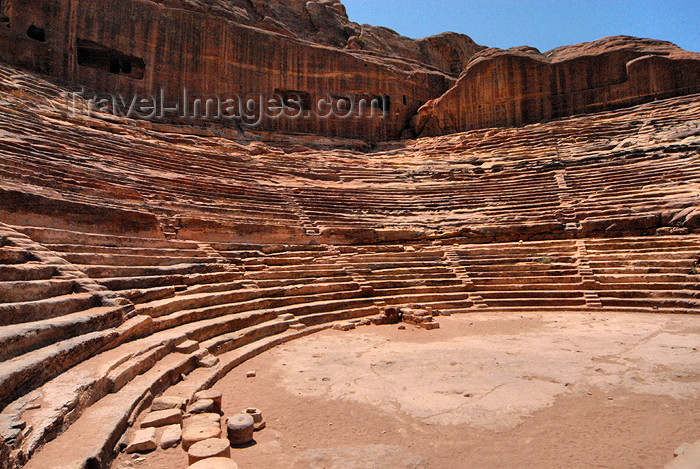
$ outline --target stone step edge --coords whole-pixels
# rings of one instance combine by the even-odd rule
[[[115,450],[121,437],[138,414],[149,405],[153,397],[167,388],[197,366],[197,357],[200,351],[187,355],[169,354],[155,364],[153,368],[136,377],[116,393],[108,394],[87,408],[77,420],[64,432],[48,443],[30,459],[24,468],[29,469],[44,469],[49,466],[58,469],[107,469],[116,455]],[[103,415],[109,415],[111,419],[107,425],[104,421],[92,427],[92,435],[88,444],[77,446],[73,445],[72,460],[67,465],[55,466],[52,454],[57,451],[64,452],[62,443],[78,437],[83,427],[93,419],[98,422]]]

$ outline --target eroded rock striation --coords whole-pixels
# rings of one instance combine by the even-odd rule
[[[151,419],[173,432],[132,434],[133,451],[223,437],[216,393],[200,394],[243,362],[278,345],[333,326],[349,331],[386,311],[407,311],[428,328],[438,327],[427,317],[475,311],[546,311],[700,313],[700,95],[693,94],[698,56],[659,41],[616,38],[540,53],[532,49],[484,50],[464,36],[449,34],[413,41],[386,29],[353,25],[338,2],[91,0],[0,1],[0,181],[0,469],[108,468],[119,450],[129,447],[125,434],[151,406]],[[337,89],[381,98],[392,118],[384,121],[268,121],[247,130],[234,124],[137,120],[108,113],[76,114],[74,104],[85,106],[86,96],[67,101],[78,84],[125,93],[196,85],[194,93],[231,85],[239,92],[317,93]],[[412,125],[417,134],[434,135],[474,127],[492,127],[434,137],[382,142],[410,132],[409,123],[420,106],[430,99]],[[197,416],[180,415],[197,396],[206,396]]]
[[[488,49],[475,54],[454,87],[438,99],[426,103],[412,122],[413,131],[420,136],[433,136],[486,127],[519,126],[568,116],[624,107],[663,98],[700,92],[700,54],[687,52],[668,42],[622,36],[617,36],[577,45],[558,48],[544,54],[533,48],[523,47],[506,50]]]
[[[292,97],[300,97],[302,118],[275,119],[256,109],[251,120],[263,129],[366,139],[371,141],[397,139],[421,104],[446,92],[469,57],[482,48],[466,37],[454,34],[414,41],[385,28],[364,27],[349,22],[343,6],[338,2],[301,1],[245,2],[127,0],[117,3],[104,0],[85,0],[78,6],[67,0],[41,0],[34,2],[3,0],[0,34],[0,59],[99,91],[130,97],[163,93],[166,102],[177,101],[185,91],[204,100],[212,95],[251,98],[279,96],[285,102]],[[315,112],[319,98],[338,98],[348,96],[360,113],[361,100],[377,111],[375,118],[325,118],[327,111]],[[165,117],[170,120],[194,115],[181,110]],[[360,50],[347,49],[348,40],[356,36]],[[200,123],[204,119],[185,117],[179,121]],[[223,120],[233,127],[241,122]]]
[[[447,33],[416,40],[405,37],[388,28],[351,22],[340,0],[227,0],[160,0],[164,5],[179,8],[192,9],[224,17],[234,22],[251,26],[318,44],[339,48],[345,48],[352,37],[356,38],[357,49],[396,60],[406,60],[416,62],[456,77],[460,74],[472,56],[485,47],[477,45],[471,38],[463,34]]]
[[[463,34],[446,33],[414,41],[389,29],[351,22],[339,0],[127,0],[117,3],[104,0],[84,0],[78,5],[68,0],[1,0],[0,5],[0,59],[97,91],[122,96],[128,101],[134,96],[159,96],[166,107],[189,91],[177,113],[161,113],[161,120],[198,125],[211,125],[211,114],[217,114],[216,125],[226,125],[245,132],[252,124],[265,130],[362,139],[373,142],[416,136],[432,136],[485,127],[522,125],[577,114],[634,105],[655,99],[699,92],[699,56],[665,42],[626,37],[612,37],[590,43],[556,49],[544,55],[527,46],[508,50],[485,49]],[[227,119],[232,113],[210,111],[209,115],[193,111],[197,97],[204,102],[213,96],[241,98],[235,115],[243,114],[243,102],[260,97],[259,107],[246,119]],[[299,100],[294,119],[263,111],[263,100],[275,96],[279,105]],[[346,97],[329,119],[329,108],[320,103],[321,99],[338,103]]]

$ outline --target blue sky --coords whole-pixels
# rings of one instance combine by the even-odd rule
[[[521,45],[535,46],[543,52],[558,46],[578,43],[612,35],[622,34],[668,40],[685,49],[700,52],[700,0],[532,0],[493,0],[487,1],[457,0],[342,0],[352,21],[360,23],[386,26],[410,37],[419,38],[447,31],[465,33],[482,45],[505,48]]]

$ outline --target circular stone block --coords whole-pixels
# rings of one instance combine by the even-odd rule
[[[201,460],[217,457],[227,458],[231,458],[230,444],[227,439],[219,438],[214,438],[212,439],[203,440],[193,444],[188,451],[188,464],[191,465]]]
[[[191,425],[186,425],[182,433],[182,446],[185,451],[188,451],[191,446],[197,442],[213,438],[220,438],[222,433],[220,425],[213,423]]]
[[[248,408],[240,413],[248,414],[252,416],[254,420],[254,428],[256,432],[265,428],[266,424],[263,418],[262,411],[256,408]]]
[[[231,445],[243,445],[253,440],[254,424],[254,420],[252,416],[248,414],[237,414],[229,419],[227,425],[227,435]]]
[[[212,413],[216,413],[215,408],[215,402],[210,399],[200,399],[195,402],[189,407],[188,411],[193,414]]]
[[[197,462],[189,467],[189,469],[238,469],[238,465],[232,460],[227,458],[217,457],[215,458],[210,458]]]
[[[221,413],[222,409],[222,393],[215,390],[210,389],[197,392],[194,396],[195,401],[199,401],[201,399],[209,399],[214,401],[214,412]]]

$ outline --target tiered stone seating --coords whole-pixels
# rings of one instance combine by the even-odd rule
[[[99,211],[88,214],[90,207],[117,211],[121,220],[138,219],[142,235],[152,237],[160,233],[189,240],[250,242],[246,237],[251,232],[267,243],[305,243],[315,240],[337,242],[339,230],[349,242],[366,242],[365,232],[385,228],[409,229],[445,238],[468,227],[472,243],[563,238],[629,234],[648,235],[668,223],[661,213],[697,206],[698,171],[689,155],[697,151],[696,129],[689,124],[700,119],[696,96],[672,99],[627,110],[579,117],[517,129],[485,130],[403,144],[388,144],[369,154],[348,150],[316,151],[309,148],[272,148],[263,144],[243,146],[226,139],[169,133],[135,125],[125,132],[120,120],[68,118],[55,110],[65,107],[61,87],[36,77],[36,85],[5,96],[14,105],[0,107],[0,128],[9,136],[0,142],[0,174],[3,179],[4,198],[10,202],[17,193],[57,204],[55,210],[63,209],[62,226],[84,231],[90,223],[104,223],[100,231],[116,233],[124,224],[96,221]],[[10,91],[31,78],[27,75],[3,66]],[[30,215],[23,210],[4,214],[3,220],[21,225]],[[52,226],[57,222],[44,212],[33,224]]]
[[[60,86],[0,64],[0,201],[0,269],[0,460],[33,468],[79,465],[106,467],[124,430],[151,398],[164,390],[187,397],[212,384],[241,362],[275,345],[347,321],[379,313],[384,306],[418,305],[448,314],[478,310],[587,310],[697,312],[699,243],[698,150],[699,97],[678,98],[623,111],[579,117],[517,129],[492,129],[439,138],[350,149],[325,149],[300,137],[280,138],[276,147],[215,136],[214,131],[132,122],[112,117],[82,118],[66,114]],[[90,434],[89,443],[67,455],[64,442]]]
[[[218,243],[206,245],[190,242],[91,234],[53,229],[13,227],[18,236],[25,236],[103,286],[112,289],[127,305],[100,346],[70,360],[56,378],[35,382],[36,389],[28,393],[16,386],[3,413],[9,431],[17,429],[13,445],[17,462],[33,454],[41,445],[48,445],[27,467],[40,467],[60,444],[50,442],[60,434],[62,441],[79,431],[100,426],[99,446],[89,446],[78,453],[99,459],[127,423],[130,415],[147,395],[159,392],[200,367],[181,387],[191,393],[220,377],[241,360],[284,340],[325,328],[328,322],[357,318],[379,313],[378,304],[418,304],[444,308],[468,308],[471,304],[460,283],[443,263],[441,250],[405,251],[399,246],[387,247],[382,255],[370,254],[372,247],[335,249],[315,245],[285,246]],[[196,341],[195,349],[182,354],[177,349],[185,341]],[[421,269],[427,280],[418,281],[410,275],[411,269]],[[365,265],[371,272],[361,284],[355,279]],[[41,409],[34,412],[33,403],[41,401]],[[26,435],[19,426],[31,429]]]
[[[521,216],[515,210],[510,218],[503,218],[504,225],[513,226],[506,231],[498,228],[500,220],[497,215],[490,220],[475,221],[489,226],[488,232],[499,231],[495,237],[471,236],[476,242],[508,241],[578,237],[621,236],[628,234],[648,235],[669,224],[674,215],[698,204],[698,168],[691,157],[698,149],[697,134],[700,109],[695,98],[677,100],[673,108],[655,103],[629,110],[585,116],[517,129],[468,132],[459,136],[420,140],[401,152],[387,152],[387,157],[402,155],[401,164],[409,171],[420,163],[427,169],[412,174],[417,182],[427,182],[440,177],[449,182],[444,184],[446,196],[453,194],[448,188],[472,186],[489,177],[501,184],[501,191],[508,194],[514,182],[522,192],[521,204],[526,204],[533,195],[543,202],[549,200],[541,196],[544,187],[553,190],[560,203],[540,206],[542,219],[533,218],[525,211]],[[553,219],[561,226],[545,225],[546,233],[529,227],[527,231],[518,230],[518,223],[527,225]],[[496,215],[509,207],[494,198],[489,201]],[[482,209],[471,207],[463,222],[468,222]],[[449,172],[441,167],[448,159],[454,162]],[[527,175],[531,170],[542,178],[538,184],[535,177]],[[513,179],[511,171],[523,176],[520,181]]]
[[[102,235],[44,228],[17,227],[17,229],[57,254],[100,284],[137,304],[158,299],[169,297],[193,284],[231,280],[237,277],[237,273],[222,264],[223,260],[206,251],[203,245],[190,241],[173,241],[157,239]]]
[[[429,228],[437,223],[446,230],[463,225],[466,221],[476,224],[503,224],[516,225],[520,222],[535,223],[557,223],[555,214],[559,204],[555,188],[551,184],[551,176],[523,171],[517,172],[513,171],[474,178],[468,184],[451,182],[422,184],[414,188],[408,186],[388,188],[378,187],[369,192],[364,188],[347,189],[339,188],[306,188],[297,190],[297,196],[305,212],[320,224],[326,226],[349,226],[368,227],[389,224]]]
[[[598,285],[600,298],[604,307],[616,307],[645,309],[652,308],[657,311],[685,313],[690,312],[700,312],[700,274],[697,266],[700,259],[700,239],[696,236],[685,236],[681,237],[667,236],[669,237],[623,238],[586,241],[589,262]]]
[[[49,380],[107,346],[114,338],[114,328],[120,324],[132,308],[113,294],[84,276],[70,264],[16,231],[6,226],[0,228],[0,333],[0,356],[2,360],[0,376],[0,403],[5,404]]]
[[[597,239],[470,245],[458,244],[453,247],[459,265],[465,268],[473,297],[482,298],[487,307],[499,310],[545,310],[608,309],[618,311],[657,311],[681,313],[698,311],[700,282],[698,263],[700,259],[700,240],[695,236],[654,236],[656,237]]]
[[[367,294],[338,260],[328,246],[310,246],[287,246],[283,252],[267,247],[261,248],[269,253],[265,257],[247,260],[243,267],[246,271],[246,277],[262,288],[275,288],[284,287],[292,295],[277,309],[281,314],[288,315],[293,314],[303,325],[312,325],[334,320],[354,318],[373,314],[377,312]]]
[[[402,306],[417,305],[442,311],[446,314],[464,312],[474,306],[464,282],[455,274],[452,266],[446,263],[444,250],[428,245],[415,244],[406,248],[400,245],[349,247],[342,248],[343,253],[340,257],[359,284],[370,287],[376,303],[382,305]]]
[[[33,390],[8,382],[5,408],[0,420],[5,426],[0,430],[14,450],[13,460],[20,463],[46,443],[46,447],[27,467],[41,467],[61,455],[61,441],[67,441],[78,432],[95,431],[94,442],[76,452],[71,461],[106,460],[140,402],[180,380],[181,376],[203,366],[212,374],[221,375],[241,358],[217,361],[216,355],[232,354],[237,357],[258,353],[277,343],[327,327],[322,325],[307,329],[294,315],[327,313],[312,322],[321,323],[336,319],[330,312],[345,308],[336,318],[356,317],[376,313],[376,308],[355,309],[351,315],[347,313],[348,308],[366,304],[357,285],[339,268],[329,263],[309,264],[310,256],[298,257],[302,253],[325,254],[311,247],[251,246],[216,245],[229,250],[220,255],[213,247],[190,242],[99,235],[52,229],[14,227],[16,236],[32,236],[31,243],[41,242],[43,248],[60,255],[64,262],[123,295],[123,313],[108,331],[96,330],[77,337],[85,350],[54,349],[63,367],[42,380],[31,373]],[[7,247],[7,260],[30,262],[29,254]],[[189,385],[195,391],[205,384],[193,378]],[[321,271],[326,273],[327,281],[318,278]],[[16,357],[7,366],[25,357]],[[41,363],[47,363],[47,357],[41,356]],[[133,298],[135,305],[127,301],[126,297]],[[146,288],[133,288],[144,283]]]
[[[555,308],[560,309],[586,307],[586,300],[583,293],[582,278],[579,271],[577,246],[574,241],[547,241],[543,242],[509,243],[482,245],[460,245],[455,248],[459,264],[465,268],[477,294],[482,298],[488,307],[502,310]]]
[[[567,170],[565,177],[571,187],[570,194],[577,202],[575,208],[577,220],[583,221],[582,235],[604,230],[607,235],[646,235],[653,234],[659,225],[658,219],[662,218],[662,210],[672,213],[681,212],[685,207],[697,205],[700,201],[696,188],[700,175],[697,165],[683,153],[671,153],[650,158],[646,155],[628,156],[623,160],[613,161],[601,160],[583,169]],[[642,219],[641,223],[629,223],[624,220]]]

